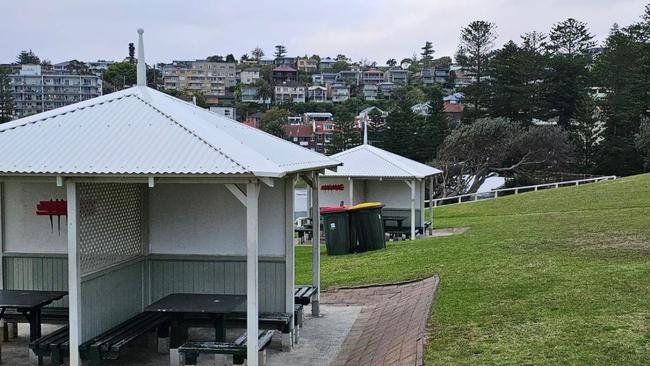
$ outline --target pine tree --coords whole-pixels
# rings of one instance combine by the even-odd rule
[[[334,125],[335,129],[327,146],[327,153],[331,155],[339,152],[344,151],[361,144],[361,136],[360,131],[355,125],[354,115],[347,105],[342,105],[337,108],[335,115],[335,123]]]
[[[281,58],[282,58],[287,54],[287,50],[285,46],[283,45],[276,45],[275,48],[275,54],[274,54],[276,59]]]
[[[426,41],[424,46],[420,49],[422,49],[420,62],[423,68],[428,68],[432,66],[433,60],[434,48],[433,50],[432,42],[428,41]]]
[[[492,57],[492,50],[497,36],[496,31],[496,24],[485,21],[474,21],[461,30],[461,41],[456,58],[460,65],[474,77],[475,82],[466,88],[465,93],[466,98],[473,108],[467,111],[469,117],[474,118],[483,114],[483,104],[487,99],[489,91],[483,80],[487,68]]]
[[[40,64],[40,60],[38,56],[37,57],[31,49],[28,51],[24,50],[20,52],[18,56],[16,61],[17,63],[22,65],[27,64],[32,64],[36,65]]]
[[[595,164],[596,151],[603,129],[599,120],[599,110],[595,101],[590,95],[583,93],[579,99],[576,112],[571,122],[572,127],[570,137],[576,148],[576,165],[579,171],[590,173],[594,170]]]
[[[135,48],[134,43],[129,43],[128,46],[128,62],[131,63],[135,63]]]
[[[261,58],[265,55],[264,51],[259,47],[255,47],[251,52],[251,54],[255,60],[259,62]]]
[[[10,72],[7,68],[0,68],[0,123],[4,123],[12,120],[14,112],[14,102],[10,80],[8,76]]]

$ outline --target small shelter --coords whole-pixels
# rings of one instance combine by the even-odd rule
[[[428,180],[431,193],[433,189],[433,176],[442,172],[432,167],[364,143],[364,144],[331,156],[344,164],[336,170],[326,170],[320,181],[320,207],[335,206],[342,204],[353,205],[363,202],[381,202],[385,204],[384,212],[385,216],[399,217],[410,223],[410,229],[411,239],[414,239],[419,228],[423,231],[425,219],[425,188]]]
[[[295,182],[300,175],[317,190],[319,173],[326,169],[335,169],[340,162],[147,87],[141,29],[139,31],[138,86],[4,124],[0,127],[1,237],[2,286],[6,289],[68,290],[70,329],[70,365],[80,365],[78,345],[142,311],[145,306],[171,293],[245,294],[246,304],[248,334],[258,334],[258,311],[294,312],[293,196]],[[313,286],[319,287],[320,275],[319,240],[314,240]],[[257,337],[248,337],[248,363],[257,366]],[[48,206],[45,217],[34,214],[38,207]],[[314,226],[314,238],[320,238],[318,220]],[[318,312],[318,297],[316,293],[313,312]]]

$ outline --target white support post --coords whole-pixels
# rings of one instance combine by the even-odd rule
[[[247,332],[248,336],[247,343],[247,363],[251,366],[258,366],[258,330],[259,326],[258,321],[258,236],[258,200],[260,187],[259,183],[248,183],[246,186],[246,243],[247,265]]]
[[[426,234],[424,230],[425,224],[425,203],[426,195],[425,197],[426,186],[425,179],[421,180],[420,183],[420,226],[422,230],[421,234],[424,235]]]
[[[415,208],[416,194],[415,190],[416,186],[416,180],[405,180],[405,182],[409,187],[411,191],[411,240],[415,240]]]
[[[66,181],[67,199],[68,248],[68,276],[69,322],[69,362],[70,366],[80,366],[81,362],[79,352],[79,346],[81,342],[81,306],[79,266],[78,237],[79,230],[78,223],[78,201],[76,183],[71,180]]]
[[[434,210],[433,209],[434,205],[433,201],[434,183],[434,178],[430,176],[429,183],[429,221],[431,222],[430,229],[431,235],[433,232],[433,214]]]
[[[313,232],[312,237],[312,286],[318,289],[312,299],[312,315],[316,317],[320,315],[319,307],[320,299],[320,234],[320,220],[319,197],[319,177],[317,172],[314,171],[312,181],[312,228]]]
[[[293,218],[294,212],[294,189],[296,181],[295,175],[285,178],[285,253],[286,257],[285,280],[285,312],[292,315],[294,311],[295,268],[295,257],[294,234],[294,222]],[[283,350],[287,351],[291,349],[293,337],[290,333],[287,340],[284,339],[287,335],[283,334],[282,346]],[[294,322],[290,322],[290,326],[293,330],[293,332],[297,331],[294,327]]]
[[[349,205],[354,205],[354,181],[350,176],[349,181]]]

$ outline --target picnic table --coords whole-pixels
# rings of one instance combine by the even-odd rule
[[[23,314],[27,319],[30,325],[30,342],[35,340],[41,337],[41,314],[42,308],[57,300],[61,299],[68,294],[63,291],[48,291],[26,290],[0,290],[0,319],[3,319],[6,309],[14,309]]]
[[[215,341],[225,341],[225,315],[232,313],[237,307],[246,302],[246,296],[240,295],[208,294],[175,293],[166,296],[146,307],[144,312],[162,312],[170,314],[171,322],[170,349],[176,349],[182,345],[188,339],[188,321],[194,321],[198,318],[204,318],[205,322],[209,322],[214,325],[215,331]]]

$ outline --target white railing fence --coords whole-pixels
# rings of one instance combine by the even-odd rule
[[[489,192],[464,194],[455,196],[439,198],[433,200],[434,208],[443,205],[456,204],[479,201],[479,200],[492,199],[509,194],[505,193],[517,194],[536,191],[543,189],[551,189],[569,186],[576,186],[584,184],[613,180],[617,178],[616,176],[604,176],[592,178],[566,181],[559,182],[509,188],[496,189]],[[426,200],[427,208],[429,205],[429,200]]]

